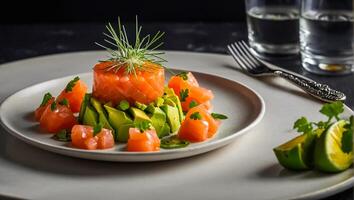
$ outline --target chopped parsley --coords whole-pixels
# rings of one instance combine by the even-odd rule
[[[190,119],[197,120],[201,120],[202,118],[201,114],[198,112],[194,112],[194,113],[190,115]]]
[[[60,101],[59,102],[60,105],[69,106],[69,103],[67,99],[65,98]]]
[[[198,106],[198,103],[194,100],[192,100],[189,105],[189,108],[192,108]]]
[[[229,118],[225,115],[217,113],[211,113],[211,116],[215,119],[220,120],[224,120]]]
[[[188,72],[182,72],[176,75],[177,76],[178,76],[182,78],[184,80],[188,80]]]
[[[47,93],[44,95],[41,103],[40,106],[41,107],[45,106],[53,96],[52,97],[51,93],[47,92],[49,93]]]
[[[141,122],[137,122],[133,125],[138,129],[139,129],[141,133],[145,132],[145,131],[150,129],[151,127],[151,122],[145,121],[139,121]]]
[[[80,79],[77,75],[75,78],[68,83],[65,89],[65,92],[70,92],[74,89],[73,88]]]
[[[53,136],[52,138],[58,141],[64,142],[68,142],[71,141],[71,133],[68,131],[64,129],[60,131],[54,135]]]
[[[180,95],[181,101],[182,102],[186,101],[186,97],[187,98],[189,94],[189,90],[187,89],[183,89],[180,91]]]

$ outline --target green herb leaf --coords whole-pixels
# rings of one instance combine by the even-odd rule
[[[51,111],[55,111],[57,107],[56,101],[55,103],[54,101],[51,105]]]
[[[160,147],[166,149],[168,149],[183,148],[189,145],[191,143],[188,141],[179,139],[177,135],[173,135],[173,136],[166,137],[162,139],[161,140]]]
[[[190,118],[194,120],[201,120],[202,118],[201,114],[198,112],[194,112],[194,113],[190,115]]]
[[[220,120],[224,120],[229,118],[225,115],[217,113],[211,113],[211,116],[215,119]]]
[[[296,130],[300,133],[304,133],[304,134],[312,132],[313,128],[312,123],[307,120],[307,118],[303,117],[302,117],[296,121],[293,126],[294,129],[298,129]]]
[[[71,92],[73,88],[77,82],[78,81],[81,79],[77,76],[75,78],[68,83],[65,89],[65,92]]]
[[[64,142],[68,142],[71,141],[71,133],[64,129],[60,131],[54,135],[53,136],[52,138],[56,140]]]
[[[122,100],[121,102],[120,100],[119,107],[120,109],[124,111],[128,109],[129,109],[130,105],[128,101],[124,100]]]
[[[189,94],[189,90],[187,89],[183,89],[180,91],[180,95],[181,101],[182,102],[186,101],[186,97],[187,98]]]
[[[101,123],[96,124],[93,128],[93,132],[94,136],[101,132],[102,128],[103,128],[103,124]]]
[[[53,96],[52,97],[51,93],[47,92],[49,93],[47,93],[44,95],[41,103],[40,106],[41,107],[45,106],[48,102]]]
[[[339,116],[339,115],[344,112],[344,106],[342,102],[340,101],[336,101],[336,102],[324,104],[320,111],[320,112],[325,115],[329,118],[328,121],[329,124],[333,117],[338,121],[340,119]]]
[[[192,108],[198,106],[198,103],[196,101],[192,100],[189,105],[189,108]]]
[[[67,99],[65,98],[60,101],[59,102],[60,105],[69,106],[69,103]]]
[[[188,72],[182,72],[176,75],[177,76],[178,76],[182,78],[184,80],[188,80]]]
[[[147,121],[138,121],[140,122],[136,122],[134,125],[135,127],[139,129],[141,133],[145,132],[145,131],[150,129],[151,127],[151,123]]]
[[[349,123],[344,126],[344,127],[346,130],[343,134],[341,142],[341,149],[342,149],[344,153],[349,153],[353,151],[353,141],[354,123],[354,116],[351,116],[349,120]]]

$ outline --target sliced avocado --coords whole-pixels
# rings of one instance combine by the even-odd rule
[[[127,142],[129,137],[129,129],[134,127],[134,124],[132,123],[128,123],[130,124],[125,124],[121,125],[118,129],[118,134],[119,132],[117,139],[120,142]]]
[[[138,123],[142,121],[146,121],[151,122],[151,119],[147,116],[145,112],[135,107],[130,107],[130,111],[134,118],[134,123]]]
[[[184,114],[182,108],[181,103],[178,97],[179,96],[171,96],[169,97],[168,98],[168,99],[174,102],[178,110],[179,115],[179,119],[181,123],[182,122],[184,118]]]
[[[165,123],[163,127],[161,129],[158,135],[159,138],[162,138],[170,134],[171,133],[170,129],[170,125],[169,127],[168,123]]]
[[[93,108],[89,105],[87,105],[85,109],[85,112],[83,117],[82,124],[86,125],[95,126],[98,124],[98,114],[95,110],[94,108]]]
[[[122,125],[128,124],[132,124],[133,122],[133,121],[125,112],[106,105],[104,105],[104,107],[106,110],[108,114],[108,120],[110,124],[114,129],[116,133],[116,135],[115,139],[119,141],[120,141],[119,138],[123,137],[119,135],[124,134],[118,129],[120,129]]]
[[[152,126],[154,127],[156,131],[158,136],[161,134],[161,131],[163,127],[166,123],[166,115],[163,111],[163,110],[158,107],[154,107],[151,115],[149,115],[151,119]]]
[[[164,104],[169,105],[173,107],[177,107],[177,106],[170,98],[166,98],[164,102]]]
[[[164,102],[164,99],[162,97],[158,97],[155,101],[155,105],[158,107],[162,106]]]
[[[179,112],[180,122],[182,122],[184,118],[184,116],[180,100],[178,96],[177,96],[172,88],[165,87],[164,91],[165,95],[164,96],[165,100],[168,99],[173,102],[174,102],[174,103],[177,107]]]
[[[139,102],[135,102],[135,106],[141,110],[143,110],[144,111],[147,107],[148,106],[144,104]]]
[[[179,129],[180,125],[179,113],[177,107],[173,107],[169,105],[164,105],[160,107],[165,113],[167,117],[167,121],[170,127],[172,133],[177,131]]]
[[[79,114],[78,121],[79,123],[83,123],[83,119],[85,112],[86,107],[88,106],[90,101],[91,96],[92,95],[88,93],[86,94],[85,94],[83,102],[82,101]]]
[[[94,107],[98,114],[98,122],[103,125],[101,126],[104,128],[106,128],[114,131],[113,127],[110,124],[107,118],[107,116],[106,112],[103,108],[101,103],[97,100],[95,98],[91,97],[90,101],[92,106]]]

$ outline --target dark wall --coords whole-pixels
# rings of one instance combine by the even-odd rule
[[[2,0],[0,8],[0,23],[36,23],[77,22],[96,21],[103,22],[115,20],[120,15],[124,21],[131,21],[135,19],[135,15],[139,15],[139,19],[147,22],[152,21],[194,22],[198,21],[209,22],[232,21],[239,21],[244,20],[244,0],[168,0],[164,1],[150,0],[96,0],[92,1],[88,0],[49,0],[45,1],[37,0]]]

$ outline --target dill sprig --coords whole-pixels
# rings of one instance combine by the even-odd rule
[[[138,19],[136,16],[135,33],[135,40],[134,45],[130,43],[128,38],[127,33],[125,26],[121,24],[120,18],[118,16],[118,27],[116,32],[114,28],[109,22],[106,26],[108,33],[102,33],[107,38],[103,40],[110,45],[117,49],[110,48],[96,42],[97,45],[105,49],[109,52],[110,56],[109,61],[113,61],[115,63],[113,65],[106,68],[107,71],[112,70],[116,72],[122,68],[124,68],[127,74],[136,74],[137,70],[147,71],[151,70],[149,68],[142,65],[146,62],[151,62],[160,65],[162,63],[167,61],[160,56],[165,53],[156,50],[164,44],[158,41],[163,37],[165,33],[159,31],[152,36],[149,34],[141,38],[141,34],[142,26],[138,26]]]

